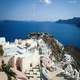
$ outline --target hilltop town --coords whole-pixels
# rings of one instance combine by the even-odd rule
[[[72,55],[68,54],[68,52],[64,51],[64,46],[56,39],[53,36],[47,33],[31,33],[29,34],[27,39],[22,40],[22,39],[15,39],[15,41],[14,42],[8,42],[8,41],[6,41],[5,37],[0,37],[0,76],[2,78],[2,80],[9,80],[9,79],[13,80],[13,77],[16,80],[17,79],[17,80],[54,80],[55,79],[55,80],[69,80],[69,79],[72,79],[72,80],[80,80],[80,74],[79,71],[80,69],[79,69],[79,65],[77,64],[77,61],[75,61],[74,57]],[[10,75],[10,74],[6,75],[7,74],[7,72],[9,73],[8,71],[12,71],[11,73],[14,73],[14,75]],[[5,78],[2,77],[4,75],[4,71],[6,74],[5,74]],[[11,66],[8,68],[6,67],[6,65]],[[10,69],[6,72],[6,69]],[[10,76],[8,76],[8,75],[10,75]],[[10,79],[9,77],[11,77]],[[15,77],[14,76],[15,75]],[[4,65],[5,64],[5,65]],[[8,76],[8,77],[7,76]]]

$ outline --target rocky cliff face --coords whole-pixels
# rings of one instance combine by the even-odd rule
[[[64,51],[68,52],[66,53],[70,55],[74,58],[75,62],[75,65],[78,70],[80,69],[80,49],[76,47],[72,46],[65,46]]]

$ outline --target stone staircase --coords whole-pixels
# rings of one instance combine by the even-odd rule
[[[40,77],[40,66],[38,64],[37,66],[33,68],[31,66],[30,69],[25,72],[27,73],[25,73],[27,78],[29,79],[27,80],[41,80]]]

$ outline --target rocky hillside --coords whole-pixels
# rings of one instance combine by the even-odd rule
[[[47,33],[31,33],[30,32],[29,37],[37,39],[42,39],[45,43],[45,45],[46,43],[48,47],[51,48],[52,51],[51,58],[53,54],[57,60],[61,60],[63,53],[64,46],[57,40],[51,35]]]
[[[78,80],[79,80],[79,72],[80,68],[79,61],[80,60],[79,57],[80,50],[76,48],[70,46],[68,47],[63,48],[65,47],[59,42],[59,41],[54,38],[55,37],[47,33],[32,33],[28,35],[30,36],[28,37],[39,40],[40,39],[41,39],[45,42],[44,45],[45,43],[47,47],[51,49],[52,53],[49,55],[48,53],[47,57],[51,58],[50,59],[54,64],[52,67],[53,68],[50,67],[52,66],[49,66],[48,62],[47,65],[43,65],[42,68],[45,67],[46,68],[47,67],[46,71],[48,68],[49,71],[53,71],[53,69],[51,69],[54,68],[57,70],[57,76],[59,72],[60,71],[64,72],[64,74],[73,79]],[[49,79],[49,74],[44,72],[44,68],[43,71],[43,72],[45,76]],[[43,64],[45,64],[46,61],[47,62],[48,60],[48,59],[46,60],[45,59],[45,63],[44,60],[42,59]],[[55,57],[55,60],[52,59]],[[54,62],[57,61],[57,63]],[[45,56],[47,55],[43,55]],[[55,67],[53,67],[54,65]],[[66,79],[68,80],[68,78]],[[64,78],[63,80],[65,80]],[[59,66],[60,65],[62,66]],[[62,68],[59,68],[60,67]]]
[[[48,33],[42,33],[36,32],[38,33],[32,32],[34,33],[29,33],[29,34],[25,40],[20,39],[16,39],[15,42],[11,43],[8,42],[8,43],[3,39],[0,40],[4,40],[4,43],[1,43],[0,45],[2,44],[4,52],[4,55],[8,57],[8,55],[10,59],[9,59],[8,63],[11,67],[14,73],[15,72],[16,74],[16,70],[20,71],[20,72],[25,74],[27,79],[30,80],[34,80],[36,75],[36,79],[41,80],[41,79],[44,80],[55,80],[53,79],[60,80],[71,80],[69,79],[76,80],[80,80],[80,74],[79,55],[80,50],[77,49],[73,47],[65,47],[56,39],[55,38],[55,37]],[[55,79],[58,78],[60,79]],[[36,68],[36,72],[35,70]],[[38,65],[38,68],[37,67]],[[37,71],[38,70],[38,73]]]
[[[77,61],[78,65],[80,65],[80,49],[76,47],[72,46],[65,46],[64,51],[65,51],[72,56],[73,56],[76,61]]]

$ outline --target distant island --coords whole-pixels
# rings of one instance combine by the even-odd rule
[[[77,25],[75,26],[80,27],[80,17],[73,17],[75,18],[65,20],[59,19],[61,20],[56,21],[56,23],[63,23]]]
[[[59,23],[63,24],[64,23],[74,25],[78,27],[80,27],[80,17],[72,17],[74,18],[63,20],[65,19],[60,19],[56,21],[20,21],[10,20],[6,20],[0,21],[0,23],[19,23],[17,24],[21,23],[19,24],[23,23],[22,24],[28,23],[29,25],[29,23],[34,25],[37,24],[50,25],[48,24],[53,25],[53,23]]]

